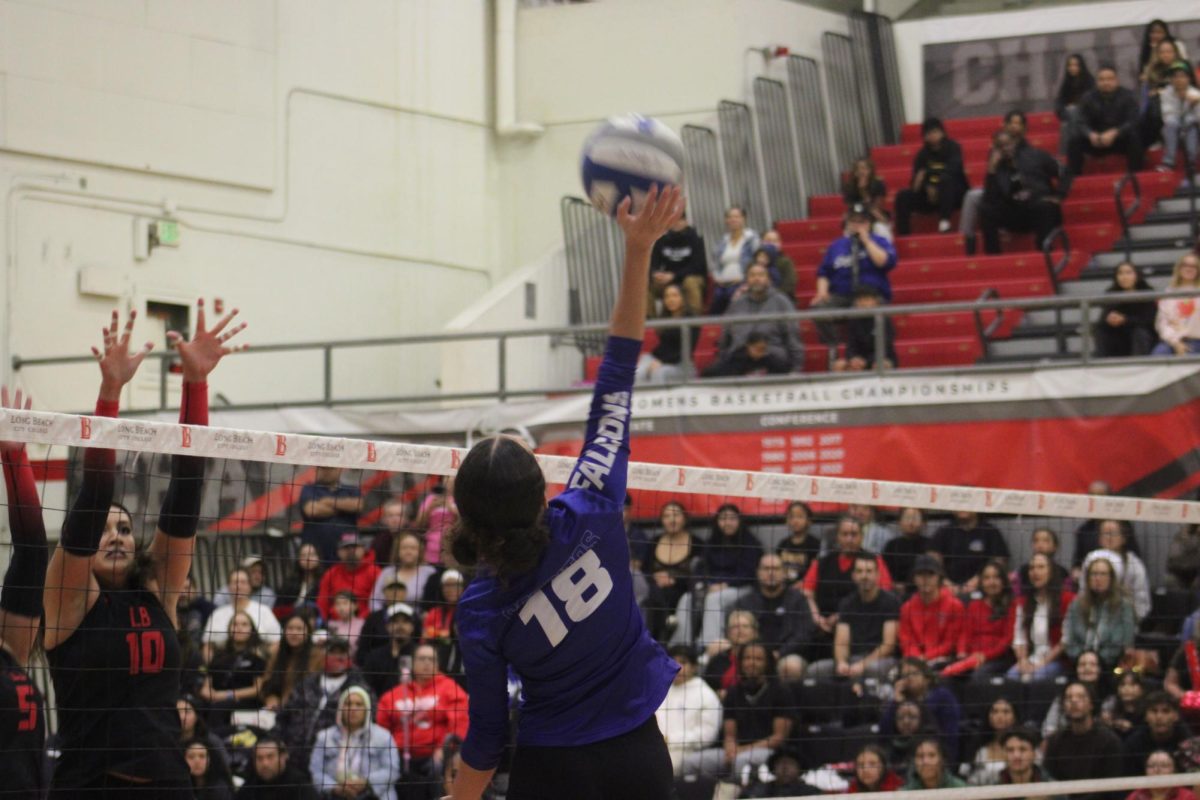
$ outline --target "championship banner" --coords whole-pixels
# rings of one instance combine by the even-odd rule
[[[1124,87],[1136,88],[1143,25],[1039,34],[1031,34],[1004,38],[929,44],[923,46],[925,115],[948,119],[1002,114],[1016,107],[1027,112],[1052,110],[1067,56],[1079,52],[1093,74],[1100,63],[1113,63]],[[1200,38],[1200,20],[1170,22],[1171,35],[1192,48]]]

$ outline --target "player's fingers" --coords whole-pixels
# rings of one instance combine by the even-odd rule
[[[0,404],[4,407],[9,407],[9,393],[7,385],[0,385]]]
[[[131,311],[128,319],[126,323],[119,343],[123,346],[127,346],[131,336],[136,318],[136,311]]]
[[[107,330],[109,335],[114,338],[116,337],[119,324],[119,314],[117,310],[113,308],[111,315],[109,326]]]
[[[247,323],[243,322],[232,329],[226,332],[219,337],[218,341],[222,343],[226,342],[230,340],[247,327]]]
[[[94,346],[92,346],[91,351],[95,358],[99,361],[103,360],[103,356],[100,350]]]
[[[205,330],[206,321],[205,306],[203,297],[197,300],[197,310],[196,333],[198,334]]]
[[[25,399],[24,406],[24,410],[30,410],[32,407],[32,396],[28,395]]]
[[[23,394],[21,389],[17,389],[15,392],[15,395],[13,399],[13,407],[18,409],[22,407]],[[4,399],[4,405],[7,406],[8,404],[7,399]]]
[[[618,222],[624,222],[630,218],[630,210],[632,203],[632,197],[627,195],[620,202],[617,208],[617,216]]]
[[[183,336],[179,332],[171,330],[166,333],[169,347],[175,347],[183,340]]]
[[[220,334],[239,312],[239,309],[235,308],[227,314],[214,326],[210,332],[213,334]]]

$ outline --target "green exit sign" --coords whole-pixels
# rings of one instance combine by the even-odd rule
[[[178,221],[168,220],[156,220],[152,229],[152,234],[153,244],[158,246],[177,247],[180,245],[180,227]]]

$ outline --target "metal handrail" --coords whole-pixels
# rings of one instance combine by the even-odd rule
[[[1119,219],[1122,227],[1125,256],[1126,260],[1132,260],[1132,241],[1130,235],[1129,219],[1140,210],[1142,197],[1140,183],[1135,172],[1128,170],[1114,186],[1114,199]],[[1132,185],[1134,195],[1132,204],[1126,209],[1122,199],[1122,194],[1126,185]]]
[[[1200,219],[1197,214],[1197,193],[1195,164],[1186,147],[1186,135],[1190,129],[1200,129],[1200,125],[1193,121],[1189,126],[1181,127],[1178,132],[1177,153],[1181,154],[1185,165],[1185,176],[1188,188],[1190,223],[1193,246],[1200,244]]]
[[[1069,264],[1071,257],[1071,246],[1069,236],[1064,227],[1060,226],[1051,231],[1042,242],[1042,253],[1044,261],[1051,284],[1056,294],[1060,291],[1060,282],[1059,277]],[[1062,257],[1055,261],[1053,255],[1055,244],[1060,241],[1063,252]]]
[[[1004,321],[1004,309],[997,310],[996,317],[985,327],[983,320],[983,310],[977,307],[973,312],[976,332],[982,349],[983,360],[987,362],[991,360],[990,343],[991,337]],[[982,292],[976,302],[980,303],[1000,296],[997,290],[993,287],[989,287]]]
[[[648,329],[685,328],[710,324],[727,325],[776,321],[829,320],[894,317],[902,314],[1079,308],[1142,301],[1153,301],[1167,297],[1200,297],[1200,289],[1155,292],[1122,292],[1088,296],[1051,296],[899,305],[870,308],[821,309],[756,315],[689,317],[647,320]],[[607,322],[584,325],[446,333],[393,337],[264,345],[253,348],[249,353],[314,351],[324,354],[338,349],[493,340],[503,349],[509,340],[583,333],[605,333],[608,327]],[[324,375],[326,395],[318,400],[244,404],[231,404],[222,408],[244,410],[289,407],[318,407],[495,399],[502,395],[508,398],[543,396],[591,390],[578,385],[542,387],[514,390],[507,388],[507,376],[501,371],[497,390],[410,396],[364,397],[333,399],[331,395],[331,375]],[[94,356],[83,355],[25,358],[15,354],[11,359],[14,371],[36,367],[94,363]],[[166,368],[176,357],[175,353],[155,351],[146,357],[162,361],[160,405],[153,409],[139,409],[142,413],[166,409],[166,389],[169,372]],[[966,367],[907,369],[906,374],[953,371],[964,371]],[[822,379],[821,375],[805,375],[806,379]],[[762,377],[755,382],[772,382],[770,377]],[[1004,369],[1013,369],[1015,365],[1005,364]],[[325,360],[328,369],[332,359]],[[795,375],[784,380],[796,380]]]

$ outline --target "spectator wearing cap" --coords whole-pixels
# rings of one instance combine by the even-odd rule
[[[421,641],[434,645],[437,649],[443,668],[448,668],[457,650],[457,634],[455,626],[455,618],[458,602],[462,595],[465,583],[464,576],[458,570],[450,569],[442,573],[440,581],[442,601],[431,608],[424,617]]]
[[[667,653],[681,666],[656,713],[658,727],[666,740],[676,777],[694,774],[699,770],[685,771],[686,756],[716,745],[721,728],[722,712],[721,700],[716,693],[697,673],[697,657],[693,648],[685,643],[670,646]]]
[[[882,302],[890,302],[892,295],[889,273],[897,266],[896,248],[888,239],[872,233],[872,217],[866,206],[855,203],[846,213],[844,233],[827,248],[817,273],[816,292],[811,303],[812,308],[846,308],[853,304],[856,290],[862,287],[870,287],[876,290]],[[822,321],[816,325],[822,341],[831,348],[831,360],[839,340],[835,325],[829,321]]]
[[[224,645],[228,635],[229,624],[236,612],[244,612],[249,616],[263,642],[269,647],[273,647],[280,639],[281,629],[278,620],[270,607],[265,606],[251,599],[251,582],[247,570],[239,566],[229,572],[227,590],[231,600],[229,604],[218,607],[209,617],[203,636],[203,643],[209,648],[218,648]]]
[[[1067,611],[1063,635],[1064,649],[1069,659],[1074,660],[1085,650],[1094,650],[1099,655],[1103,669],[1108,670],[1115,668],[1123,655],[1132,650],[1136,633],[1136,620],[1133,604],[1126,596],[1120,582],[1120,560],[1113,554],[1098,550],[1095,557],[1085,561],[1083,585]]]
[[[1022,136],[1018,137],[1006,130],[996,134],[989,156],[983,196],[979,208],[979,219],[984,241],[984,253],[1000,254],[1000,230],[1033,231],[1036,248],[1041,249],[1051,232],[1062,224],[1062,199],[1059,183],[1059,164],[1053,155],[1032,145]]]
[[[1068,144],[1068,162],[1070,175],[1075,176],[1082,174],[1084,155],[1088,153],[1096,155],[1106,155],[1110,153],[1124,153],[1128,171],[1135,172],[1141,169],[1144,158],[1144,146],[1139,133],[1139,111],[1137,99],[1130,90],[1120,86],[1116,69],[1112,64],[1104,64],[1096,71],[1096,86],[1082,97],[1078,111],[1078,125]]]
[[[1200,151],[1200,90],[1191,83],[1188,63],[1180,61],[1171,65],[1168,74],[1168,86],[1160,92],[1159,99],[1162,115],[1163,158],[1158,170],[1163,171],[1174,171],[1179,142],[1183,138],[1185,160],[1194,164]]]
[[[314,544],[321,555],[323,563],[336,561],[338,545],[344,533],[357,531],[357,517],[362,507],[362,499],[358,487],[341,484],[342,468],[334,467],[317,467],[314,483],[304,486],[301,492],[299,504],[304,524],[301,533],[301,542]]]
[[[338,592],[349,591],[357,601],[357,615],[364,618],[369,611],[369,600],[380,570],[367,555],[357,532],[349,531],[342,534],[337,547],[338,561],[327,570],[322,578],[318,594],[318,607],[323,618],[327,620],[332,618],[333,601]]]
[[[1048,782],[1053,780],[1038,763],[1038,748],[1040,744],[1040,736],[1036,731],[1023,727],[1016,727],[1002,734],[1000,742],[1004,750],[1005,766],[999,777],[998,785],[1013,785]]]
[[[919,658],[935,669],[943,666],[955,656],[961,634],[965,612],[962,604],[944,584],[944,571],[939,559],[924,553],[915,559],[912,575],[917,592],[902,605],[900,612],[899,640],[902,658]]]
[[[264,558],[260,555],[255,554],[247,556],[241,560],[240,567],[246,571],[249,578],[251,590],[250,599],[268,608],[272,608],[276,605],[277,597],[275,590],[266,583],[266,572]],[[233,600],[227,588],[221,588],[214,593],[213,601],[216,606],[227,605]]]
[[[804,353],[797,323],[793,320],[772,320],[759,322],[748,322],[726,325],[721,336],[720,349],[716,362],[703,372],[706,377],[727,375],[748,374],[745,359],[751,353],[752,341],[763,350],[764,370],[768,372],[802,372],[804,365]],[[746,289],[729,303],[726,314],[730,316],[755,316],[795,312],[794,302],[772,286],[768,266],[754,261],[747,269],[745,275]]]
[[[938,232],[948,232],[951,228],[951,217],[959,207],[968,186],[961,145],[948,138],[941,120],[930,117],[922,123],[923,146],[914,157],[911,186],[897,193],[895,204],[897,234],[903,236],[911,233],[911,215],[915,212],[936,213],[939,219]]]
[[[411,679],[412,657],[417,642],[418,626],[418,617],[412,605],[404,602],[397,602],[388,606],[382,613],[386,618],[387,639],[384,645],[369,650],[362,660],[361,665],[366,681],[377,695],[382,696],[394,686]]]
[[[804,761],[799,751],[789,746],[784,746],[775,751],[767,762],[767,767],[775,780],[767,783],[760,783],[752,789],[746,797],[753,798],[784,798],[820,795],[822,791],[803,780],[804,768]]]
[[[387,618],[389,608],[395,604],[409,602],[407,585],[402,581],[394,579],[384,585],[382,589],[383,604],[381,608],[371,611],[364,620],[358,647],[355,654],[355,663],[362,666],[368,653],[375,648],[385,646],[388,641]],[[375,587],[379,586],[378,579]]]

